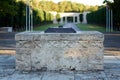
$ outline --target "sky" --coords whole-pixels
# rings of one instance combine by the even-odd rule
[[[78,2],[78,3],[82,3],[86,5],[102,5],[104,0],[67,0],[67,1]],[[57,3],[57,2],[59,2],[64,0],[52,0],[52,1]],[[65,0],[64,1],[65,1]]]

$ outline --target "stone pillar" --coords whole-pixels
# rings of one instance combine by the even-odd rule
[[[86,18],[87,12],[83,12],[83,22],[81,23],[86,24],[87,24],[87,19]]]
[[[65,23],[67,23],[67,16],[65,16]]]
[[[80,23],[80,19],[78,14],[77,19],[77,23]]]
[[[56,16],[54,16],[53,23],[54,24],[56,24],[57,23]]]
[[[73,16],[73,23],[75,23],[75,16]]]
[[[61,19],[60,23],[63,23],[63,17],[61,17]]]

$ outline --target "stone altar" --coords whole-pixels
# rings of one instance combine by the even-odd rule
[[[44,69],[42,68],[49,70],[80,70],[84,71],[91,70],[103,70],[103,57],[104,53],[103,52],[104,48],[103,46],[104,36],[102,33],[95,31],[79,31],[81,32],[73,33],[53,33],[35,32],[25,32],[19,33],[15,35],[16,43],[16,69],[20,71],[34,71]]]

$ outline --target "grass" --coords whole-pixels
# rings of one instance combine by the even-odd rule
[[[57,27],[61,24],[47,24],[39,26],[38,26],[33,29],[36,31],[43,31],[51,27]]]
[[[105,32],[105,30],[106,32],[105,27],[96,25],[84,24],[76,24],[76,26],[79,26],[77,27],[81,29],[79,30],[86,31],[96,31]],[[47,24],[35,27],[34,26],[34,31],[43,31],[51,27],[57,27],[62,24],[54,24],[50,23],[52,24]]]
[[[106,31],[105,27],[96,25],[86,24],[76,24],[76,26],[79,26],[77,27],[81,29],[79,30],[86,31],[95,31],[106,32]]]

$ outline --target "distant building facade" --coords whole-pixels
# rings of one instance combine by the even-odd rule
[[[70,23],[68,22],[77,24],[78,23],[87,24],[87,16],[86,18],[87,14],[88,13],[90,12],[77,13],[72,12],[74,13],[60,13],[54,12],[50,12],[53,16],[53,24],[62,23],[60,24],[65,23]],[[58,14],[60,14],[60,21],[58,22],[56,18],[57,13]],[[80,21],[80,17],[81,19],[80,14],[83,14],[82,19],[82,21]],[[71,18],[71,20],[68,20],[68,18]]]

